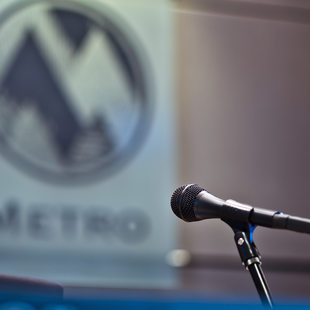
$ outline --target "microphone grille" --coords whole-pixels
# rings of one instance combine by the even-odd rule
[[[204,189],[200,187],[196,184],[191,184],[189,185],[184,185],[176,189],[173,194],[171,198],[171,206],[172,210],[175,214],[177,216],[185,221],[189,222],[196,221],[198,220],[194,212],[194,208],[193,208],[195,200],[198,194],[202,191],[204,191]]]
[[[182,193],[186,186],[187,185],[183,185],[175,190],[171,198],[170,204],[172,209],[172,210],[177,217],[182,218],[180,209],[179,204],[180,206],[180,201]]]

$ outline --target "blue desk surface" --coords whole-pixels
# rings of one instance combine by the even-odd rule
[[[23,299],[9,295],[6,299],[4,296],[0,302],[0,310],[103,310],[119,310],[123,309],[152,310],[192,310],[215,309],[244,310],[249,309],[253,310],[260,309],[265,309],[260,304],[248,302],[211,301],[197,301],[189,299],[185,300],[180,297],[180,300],[176,299],[163,300],[154,298],[150,299],[96,299],[79,299],[49,300],[35,297]],[[310,309],[310,303],[296,302],[283,302],[276,305],[275,309]]]

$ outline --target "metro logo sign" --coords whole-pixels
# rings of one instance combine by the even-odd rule
[[[171,0],[151,2],[143,0],[51,0],[3,0],[0,4],[0,42],[5,42],[0,49],[0,247],[0,273],[41,278],[72,285],[91,285],[155,287],[172,287],[176,281],[174,271],[167,265],[166,255],[176,247],[175,221],[169,207],[170,195],[176,185],[176,145],[172,83],[172,31]]]
[[[75,182],[93,174],[112,173],[135,152],[147,130],[150,113],[149,82],[145,74],[145,66],[141,49],[137,49],[133,38],[128,38],[123,30],[109,18],[86,7],[68,2],[64,5],[45,1],[20,8],[1,22],[4,26],[0,32],[0,41],[12,41],[0,54],[3,65],[0,70],[0,131],[2,146],[8,159],[26,171],[50,181],[64,181]]]

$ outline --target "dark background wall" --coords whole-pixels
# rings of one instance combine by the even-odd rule
[[[212,193],[226,199],[230,198],[242,202],[305,217],[310,217],[309,200],[310,176],[310,145],[309,141],[310,123],[310,90],[309,83],[310,61],[310,4],[306,1],[198,1],[180,0],[176,9],[178,39],[177,52],[178,101],[181,108],[180,124],[181,158],[180,170],[182,183],[198,183]],[[196,258],[193,263],[194,268],[186,270],[185,285],[203,287],[210,292],[226,291],[239,293],[245,290],[254,291],[248,275],[241,271],[230,228],[216,219],[192,224],[181,223],[182,246],[190,251]],[[310,258],[310,237],[302,234],[258,228],[254,236],[263,257],[272,289],[278,294],[310,296],[309,272]],[[221,271],[226,266],[231,266],[225,272]]]

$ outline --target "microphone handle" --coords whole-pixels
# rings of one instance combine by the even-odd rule
[[[258,208],[243,204],[237,202],[232,200],[226,200],[221,209],[221,216],[220,216],[222,220],[229,220],[233,219],[237,221],[244,222],[248,222],[254,225],[262,226],[271,228],[284,229],[302,233],[310,234],[310,219],[287,215],[277,211],[270,210]]]
[[[278,228],[280,228],[302,233],[310,234],[310,220],[306,218],[304,218],[293,216],[285,215],[285,220],[279,217],[279,215],[275,215],[275,224],[278,225],[273,227]]]
[[[303,233],[310,234],[310,219],[293,216],[288,215],[280,212],[266,210],[258,208],[253,208],[249,218],[250,222],[255,225],[259,225],[267,227],[281,229],[285,229],[297,232]]]

